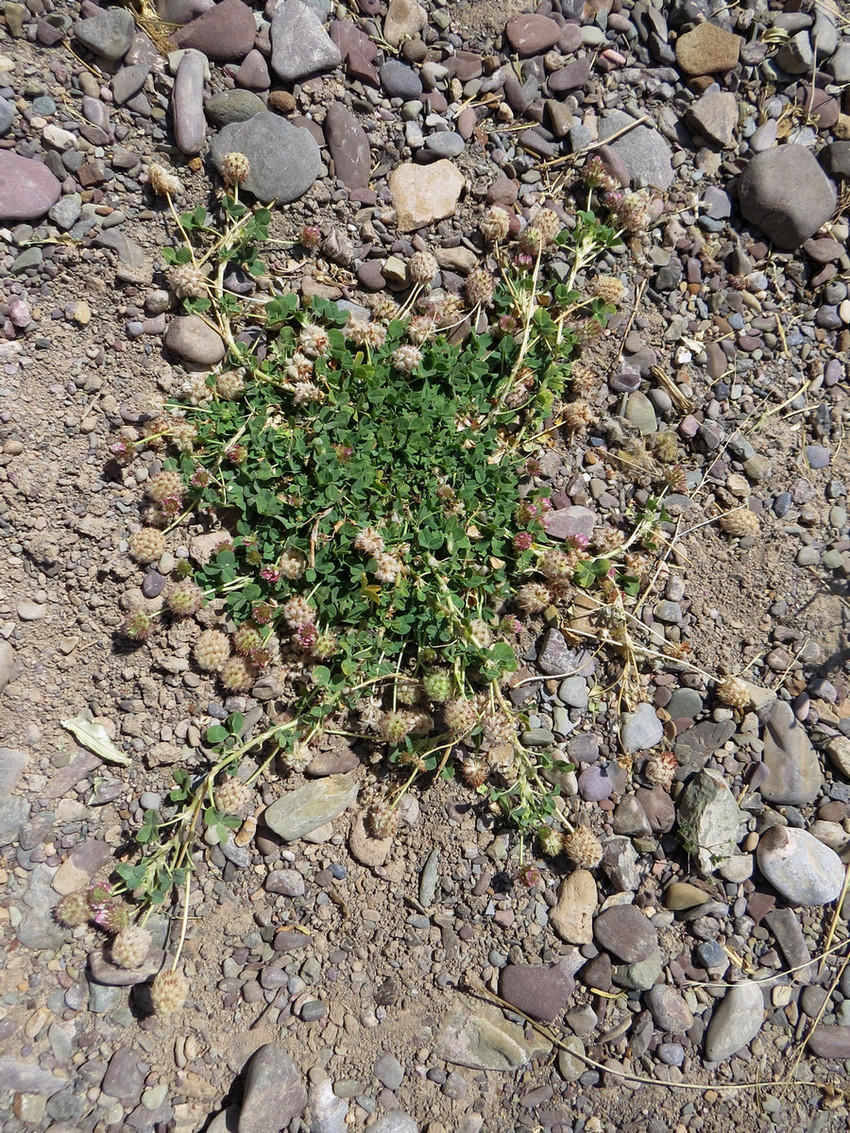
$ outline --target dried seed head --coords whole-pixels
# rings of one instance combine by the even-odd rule
[[[549,589],[540,582],[532,582],[524,585],[518,590],[516,597],[516,603],[519,609],[526,613],[534,614],[543,611],[551,604],[551,597]]]
[[[293,392],[293,404],[298,407],[315,402],[320,402],[324,400],[324,395],[322,390],[312,382],[297,382],[294,387]]]
[[[421,344],[434,334],[436,327],[436,323],[433,317],[429,315],[417,315],[409,320],[407,327],[407,334],[413,344]]]
[[[73,928],[87,923],[93,915],[86,893],[82,891],[68,894],[59,901],[54,910],[55,919],[61,924]]]
[[[507,238],[510,232],[510,217],[507,211],[500,206],[492,205],[486,212],[479,225],[480,230],[487,241],[494,244]]]
[[[358,550],[375,558],[385,550],[385,543],[379,532],[375,528],[368,527],[359,531],[355,537],[354,542],[354,547]]]
[[[384,740],[392,744],[400,744],[411,731],[413,722],[412,713],[405,711],[389,711],[384,714],[379,725],[379,731]]]
[[[396,369],[404,373],[412,373],[420,364],[422,360],[422,354],[417,346],[410,344],[402,344],[392,355],[392,362]]]
[[[157,163],[152,163],[148,173],[150,187],[157,196],[177,196],[184,190],[182,184],[178,177]]]
[[[559,583],[571,580],[574,572],[574,562],[570,556],[554,548],[550,548],[544,552],[539,561],[538,568],[547,580]]]
[[[298,339],[298,349],[309,358],[324,356],[330,348],[330,340],[327,332],[323,327],[308,323],[301,328]]]
[[[602,859],[602,847],[598,839],[588,827],[578,825],[573,832],[562,836],[562,849],[566,856],[577,865],[583,868],[593,868],[599,865]]]
[[[230,777],[219,784],[214,793],[215,808],[221,813],[228,815],[242,815],[248,808],[253,798],[253,792],[251,788],[236,778]]]
[[[668,749],[651,754],[644,765],[643,772],[644,777],[650,784],[660,786],[667,792],[671,787],[677,767],[677,761],[673,752]]]
[[[716,694],[720,702],[730,707],[742,709],[749,707],[752,697],[745,681],[738,677],[728,676],[718,683],[716,690]]]
[[[488,306],[492,300],[495,289],[495,281],[492,275],[484,269],[474,269],[467,278],[465,286],[466,299],[469,307],[474,308],[480,305],[484,307]]]
[[[540,234],[543,246],[548,245],[560,232],[564,225],[557,213],[550,209],[542,208],[533,217],[531,224]]]
[[[178,497],[182,495],[184,488],[182,476],[177,471],[162,471],[151,478],[146,485],[146,496],[157,504],[169,497]]]
[[[183,418],[175,418],[169,427],[170,437],[172,443],[177,450],[182,453],[189,453],[193,451],[194,442],[197,437],[197,427]],[[208,388],[204,386],[205,392],[209,394]]]
[[[129,926],[130,922],[129,910],[126,904],[116,901],[109,904],[95,915],[94,923],[105,931],[111,934],[116,934]]]
[[[224,156],[222,162],[221,175],[225,185],[229,188],[245,182],[250,173],[250,163],[245,154],[238,152],[230,152]]]
[[[146,564],[158,561],[164,552],[166,543],[164,532],[152,527],[145,527],[131,535],[129,542],[130,553],[138,562]]]
[[[245,384],[244,377],[237,371],[230,370],[220,373],[216,379],[216,389],[220,397],[231,400],[241,397],[245,390]]]
[[[299,550],[295,549],[286,549],[283,552],[278,563],[278,568],[282,576],[290,580],[294,580],[298,578],[303,574],[307,567],[307,559],[305,554]]]
[[[247,657],[256,650],[264,647],[265,641],[257,626],[248,621],[238,627],[232,636],[234,648],[238,654]]]
[[[176,1011],[183,1007],[189,991],[189,982],[184,975],[175,971],[161,971],[155,978],[151,986],[151,999],[155,1013],[164,1014]]]
[[[483,740],[490,746],[509,744],[513,741],[516,735],[516,725],[514,720],[503,711],[491,711],[483,715],[481,719]]]
[[[297,595],[287,600],[282,607],[283,618],[290,629],[296,629],[314,624],[316,616],[315,610],[303,596]]]
[[[592,297],[600,299],[606,304],[615,305],[621,301],[625,293],[625,286],[617,277],[609,275],[602,275],[595,278],[590,285],[590,292]]]
[[[407,265],[407,273],[409,281],[413,284],[424,285],[429,285],[438,271],[438,264],[434,256],[427,252],[419,251],[413,254]]]
[[[376,566],[374,572],[375,578],[380,582],[389,585],[394,584],[402,571],[402,564],[401,560],[391,553],[384,552],[375,556]]]
[[[387,839],[393,837],[398,827],[398,811],[384,800],[376,800],[367,809],[364,818],[364,824],[368,833],[373,837],[379,839]]]
[[[190,579],[186,578],[172,586],[165,595],[165,602],[169,609],[175,616],[182,617],[192,616],[200,610],[203,604],[204,592],[195,582]]]
[[[719,519],[719,525],[726,534],[735,537],[757,536],[760,530],[760,521],[757,515],[746,508],[740,508],[723,514]]]
[[[222,632],[209,628],[202,633],[195,644],[193,652],[196,662],[201,669],[207,671],[216,671],[220,669],[230,656],[231,648],[229,638]]]
[[[593,420],[593,414],[588,404],[582,401],[569,402],[562,408],[561,422],[564,427],[572,431],[577,431],[587,426]]]
[[[113,961],[117,966],[127,969],[136,969],[142,966],[149,953],[152,942],[152,937],[149,931],[137,925],[129,925],[117,934],[111,944],[111,953]]]
[[[548,826],[541,826],[537,832],[537,839],[543,854],[550,857],[556,856],[562,849],[563,836],[560,832],[555,830]]]
[[[298,741],[291,752],[281,752],[278,758],[281,764],[289,770],[295,773],[302,773],[313,759],[313,753],[308,744]]]
[[[490,772],[490,768],[487,762],[479,756],[473,756],[461,762],[460,769],[460,775],[466,785],[475,789],[484,784],[488,779]]]
[[[167,274],[168,282],[178,299],[197,298],[203,298],[207,293],[207,277],[204,271],[191,262],[177,264],[170,268]]]
[[[457,698],[446,703],[443,710],[444,720],[448,731],[457,738],[465,736],[475,728],[479,721],[480,709],[476,700]]]
[[[221,667],[218,674],[220,681],[224,688],[232,692],[241,693],[247,692],[252,688],[257,676],[255,668],[246,658],[239,656],[231,656]]]
[[[386,296],[382,296],[373,300],[372,307],[373,317],[383,323],[387,323],[397,318],[400,310],[398,303],[394,300]]]

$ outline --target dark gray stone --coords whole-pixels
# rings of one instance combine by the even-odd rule
[[[738,181],[738,196],[741,210],[746,219],[760,228],[780,249],[796,249],[816,232],[833,214],[836,202],[835,188],[810,150],[803,145],[789,144],[769,149],[753,157]]]
[[[243,153],[250,161],[250,173],[242,187],[264,203],[290,203],[307,192],[321,173],[320,148],[308,129],[294,126],[274,113],[265,111],[244,122],[238,122],[225,126],[213,140],[211,147],[212,160],[220,171],[225,155],[234,151]]]
[[[284,1128],[295,1118],[300,1116],[307,1103],[307,1095],[300,1071],[287,1053],[275,1044],[269,1043],[259,1048],[250,1059],[245,1073],[244,1096],[239,1119],[239,1133],[267,1133]]]

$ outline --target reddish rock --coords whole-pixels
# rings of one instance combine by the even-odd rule
[[[557,43],[561,34],[561,27],[554,21],[544,16],[528,14],[520,14],[509,20],[506,26],[506,36],[513,49],[521,56],[529,56],[544,52]]]
[[[11,151],[0,151],[0,220],[28,220],[40,218],[57,202],[61,194],[61,184],[45,165],[35,160],[21,157]]]
[[[210,59],[220,61],[244,58],[253,49],[256,29],[253,12],[242,0],[219,0],[221,1],[179,30],[173,38],[180,48],[193,48],[202,52]]]

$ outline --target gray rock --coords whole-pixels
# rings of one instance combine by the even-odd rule
[[[774,804],[802,806],[813,802],[822,787],[822,775],[818,758],[803,726],[798,722],[788,702],[777,700],[771,708],[766,724],[762,759],[768,770],[768,777],[760,788],[763,799]]]
[[[357,785],[345,775],[336,775],[305,783],[302,787],[287,793],[264,811],[263,822],[272,830],[286,841],[294,841],[330,822],[346,810],[356,799],[358,790]]]
[[[126,969],[112,963],[103,949],[96,949],[89,954],[87,976],[90,982],[112,987],[132,987],[152,979],[162,967],[165,959],[165,954],[161,949],[151,948],[143,964],[138,969]]]
[[[45,164],[30,158],[25,158],[8,150],[0,150],[0,220],[30,220],[40,218],[56,203],[61,194],[61,184]]]
[[[558,690],[558,697],[565,705],[581,709],[586,708],[589,701],[589,692],[586,680],[580,676],[566,677],[560,684]]]
[[[196,155],[204,148],[206,137],[206,120],[203,107],[204,74],[206,63],[204,56],[196,51],[187,50],[181,59],[173,87],[172,100],[175,139],[180,150],[187,155]]]
[[[426,149],[444,158],[453,158],[458,156],[465,150],[465,142],[461,135],[453,131],[443,131],[428,136],[425,140]]]
[[[776,54],[775,59],[776,65],[789,74],[796,75],[808,74],[812,69],[814,58],[810,37],[808,31],[802,29],[780,46]]]
[[[332,1079],[327,1078],[320,1082],[310,1086],[308,1092],[308,1100],[311,1116],[310,1133],[346,1133],[346,1119],[348,1112],[348,1102],[334,1094]],[[212,1129],[208,1133],[214,1133]]]
[[[712,754],[718,750],[737,731],[733,720],[725,721],[703,721],[682,733],[677,739],[674,750],[682,772],[688,772],[700,769]]]
[[[150,73],[150,67],[144,64],[123,67],[113,78],[111,83],[114,101],[119,105],[123,105],[141,91]]]
[[[73,193],[61,197],[48,211],[48,215],[51,221],[64,231],[70,230],[80,217],[82,206],[82,198],[80,193]]]
[[[290,1057],[281,1047],[269,1043],[256,1050],[249,1062],[245,1073],[244,1094],[239,1120],[239,1133],[268,1133],[272,1130],[286,1127],[293,1118],[300,1116],[307,1104],[307,1095],[300,1071]]]
[[[472,1069],[513,1072],[525,1065],[540,1052],[549,1053],[550,1045],[534,1032],[527,1039],[524,1028],[506,1020],[500,1009],[457,995],[452,1000],[441,1021],[439,1030],[433,1042],[434,1054],[445,1061]]]
[[[627,795],[616,807],[613,817],[613,828],[615,834],[636,837],[648,837],[652,832],[646,813],[640,803],[634,795]]]
[[[419,1125],[415,1120],[401,1110],[395,1109],[383,1115],[375,1122],[369,1126],[369,1133],[419,1133]]]
[[[634,712],[623,713],[620,720],[620,736],[624,751],[628,754],[649,749],[660,743],[663,738],[663,725],[657,716],[653,707],[650,703],[645,702],[637,706]]]
[[[377,1060],[373,1069],[373,1074],[387,1089],[396,1090],[401,1084],[404,1078],[404,1068],[395,1056],[389,1052],[384,1052]]]
[[[132,45],[135,32],[135,23],[130,12],[122,8],[113,8],[90,18],[79,20],[73,25],[74,36],[92,52],[112,62],[116,62],[124,57]]]
[[[714,145],[721,148],[731,146],[734,141],[734,132],[738,122],[738,101],[733,93],[716,91],[706,93],[696,102],[689,107],[686,117],[689,125]]]
[[[207,1128],[207,1133],[238,1133],[239,1107],[234,1105],[228,1107],[215,1116]],[[316,1133],[337,1133],[336,1129],[316,1130]],[[325,1084],[332,1086],[331,1079],[326,1079]]]
[[[0,747],[0,798],[8,796],[15,787],[27,765],[28,759],[26,754],[15,749]]]
[[[0,846],[6,846],[17,841],[20,829],[29,816],[30,806],[26,799],[20,796],[6,795],[0,798]]]
[[[88,1011],[98,1015],[106,1014],[120,1005],[125,1001],[126,994],[121,988],[117,987],[89,983]]]
[[[327,111],[324,126],[325,135],[333,162],[336,177],[351,189],[368,187],[371,165],[371,156],[368,135],[352,112],[343,103],[332,103]]]
[[[215,125],[219,127],[233,123],[245,121],[266,110],[266,105],[260,97],[251,91],[239,89],[220,91],[205,102],[204,109],[207,117]]]
[[[4,135],[11,127],[16,117],[16,109],[12,101],[8,99],[0,99],[0,136]]]
[[[287,0],[286,4],[279,4],[274,13],[271,26],[272,48],[271,66],[281,80],[291,82],[320,71],[332,69],[340,63],[342,58],[339,49],[327,33],[320,18],[312,8],[298,0]]]
[[[0,1081],[2,1081],[4,1090],[12,1091],[49,1097],[61,1090],[69,1088],[69,1078],[59,1077],[35,1064],[11,1057],[1,1057],[0,1062]]]
[[[421,79],[414,69],[398,59],[389,59],[379,68],[379,75],[382,86],[387,94],[393,97],[399,97],[407,101],[418,98],[422,93],[423,88]]]
[[[224,359],[226,348],[221,336],[198,315],[176,316],[170,323],[164,337],[164,342],[168,349],[189,362],[205,366],[214,365]]]
[[[614,965],[612,975],[613,983],[620,987],[636,991],[645,991],[654,986],[660,978],[665,962],[661,948],[655,948],[646,959],[629,964]]]
[[[618,959],[628,964],[639,962],[647,959],[659,945],[657,931],[648,918],[634,905],[620,905],[611,907],[597,916],[593,925],[594,934],[601,947]]]
[[[727,1060],[744,1047],[757,1035],[762,1026],[764,1015],[764,1002],[760,985],[750,981],[744,981],[733,986],[714,1010],[705,1037],[705,1057],[710,1062],[718,1062]]]
[[[806,906],[824,905],[837,899],[843,886],[844,868],[840,858],[834,851],[802,828],[775,826],[768,829],[760,838],[756,852],[757,863],[763,875],[777,891],[792,904]]]
[[[825,750],[833,766],[850,780],[850,738],[840,735],[832,738],[825,744]]]
[[[14,680],[17,674],[17,664],[14,650],[9,642],[2,640],[0,643],[0,694]]]
[[[721,775],[716,771],[702,770],[689,781],[678,801],[678,826],[680,838],[690,855],[695,856],[700,872],[707,876],[723,866],[736,853],[741,816],[733,794]]]
[[[703,707],[703,699],[697,691],[689,688],[681,688],[675,690],[666,706],[666,710],[672,719],[683,718],[693,718],[701,712]],[[658,616],[658,610],[655,615]]]
[[[850,1027],[824,1024],[817,1024],[808,1040],[808,1050],[814,1055],[839,1061],[850,1059]]]
[[[570,673],[578,668],[578,654],[568,646],[562,633],[556,629],[549,629],[544,634],[541,640],[537,660],[538,668],[547,675],[562,674]]]
[[[807,983],[814,977],[815,967],[809,964],[811,957],[798,917],[791,909],[773,909],[766,914],[763,921],[775,938],[789,968],[795,968],[795,980],[802,983]]]
[[[651,435],[657,431],[657,417],[652,404],[647,396],[639,390],[629,394],[626,406],[625,416],[638,430],[643,435]],[[678,259],[674,262],[678,264]]]
[[[139,1102],[145,1083],[145,1076],[140,1069],[137,1058],[128,1047],[120,1047],[111,1058],[101,1085],[102,1092],[108,1096],[120,1100],[128,1110]]]
[[[637,851],[628,838],[616,836],[604,840],[602,866],[616,890],[622,892],[635,892],[641,881],[641,873]]]
[[[835,188],[810,150],[803,145],[789,144],[769,149],[755,155],[742,173],[738,183],[739,204],[746,219],[760,228],[779,248],[788,250],[797,248],[816,232],[833,214],[836,202]]]
[[[642,125],[632,129],[622,137],[610,143],[610,148],[626,166],[631,180],[639,178],[650,185],[665,191],[671,186],[675,178],[672,162],[672,149],[662,135],[653,128]],[[599,124],[599,139],[603,142],[620,130],[634,122],[634,118],[624,112],[613,110]]]
[[[254,15],[250,7],[241,0],[217,0],[216,4],[205,5],[206,10],[177,32],[175,39],[179,47],[197,49],[209,59],[221,61],[240,59],[247,55],[254,45],[256,33]]]
[[[308,129],[294,126],[274,113],[265,111],[244,122],[238,122],[225,126],[212,141],[211,157],[219,171],[225,156],[234,150],[245,154],[250,164],[250,173],[242,187],[265,204],[274,201],[284,204],[290,203],[303,195],[313,184],[321,172],[320,148]]]
[[[563,961],[547,965],[525,964],[508,964],[500,971],[499,992],[500,996],[524,1014],[541,1021],[552,1021],[562,1013],[575,987],[575,981],[568,962]]]
[[[694,1016],[678,989],[662,984],[652,988],[647,994],[645,1001],[651,1012],[656,1024],[662,1032],[673,1034],[685,1034],[693,1024]]]
[[[564,540],[574,535],[579,535],[591,540],[597,517],[596,513],[588,508],[572,505],[549,513],[549,522],[547,528],[548,537],[558,540]]]

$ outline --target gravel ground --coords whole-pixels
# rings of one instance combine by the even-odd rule
[[[124,6],[31,0],[0,12],[0,720],[0,972],[0,1129],[77,1133],[172,1131],[441,1133],[541,1129],[558,1133],[846,1129],[850,1031],[846,864],[850,857],[850,703],[847,674],[848,466],[850,18],[839,4],[546,0],[532,16],[517,2],[268,2],[162,0],[135,21]],[[604,862],[591,872],[529,851],[458,781],[410,793],[391,846],[363,837],[361,803],[376,772],[370,753],[328,737],[306,775],[263,780],[263,806],[291,795],[320,817],[307,833],[289,839],[260,818],[254,837],[199,850],[182,957],[191,988],[184,1009],[168,1017],[150,1014],[150,981],[179,938],[181,908],[152,916],[153,950],[138,973],[115,968],[94,928],[62,928],[52,910],[130,854],[145,811],[166,805],[174,768],[204,769],[203,731],[237,709],[257,731],[275,702],[268,683],[231,698],[192,663],[190,628],[133,648],[115,633],[129,610],[155,607],[180,559],[195,556],[207,528],[191,521],[146,572],[126,553],[158,455],[118,468],[111,453],[222,347],[181,327],[159,250],[176,240],[172,215],[147,184],[152,162],[176,171],[181,209],[211,200],[222,155],[235,147],[252,157],[253,195],[275,204],[268,264],[279,288],[367,305],[380,294],[405,295],[405,265],[415,250],[432,250],[441,268],[434,286],[454,294],[488,254],[477,225],[490,204],[505,207],[518,229],[545,203],[573,224],[575,176],[591,153],[652,218],[650,227],[607,254],[596,271],[619,277],[627,296],[604,334],[584,348],[590,425],[552,431],[535,483],[551,490],[557,529],[581,523],[612,538],[658,492],[665,461],[678,467],[661,530],[673,549],[637,567],[647,583],[632,635],[647,657],[623,701],[623,659],[579,602],[552,621],[526,619],[511,699],[524,714],[525,743],[554,748],[576,767],[558,777],[567,811],[603,839]],[[105,762],[62,725],[88,711],[129,763]],[[307,222],[322,231],[317,254],[290,246]],[[727,676],[741,676],[738,700],[721,689]]]

